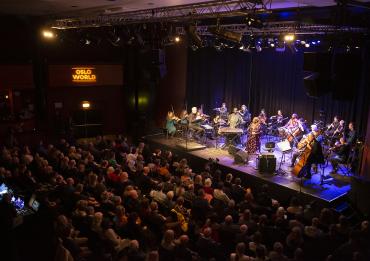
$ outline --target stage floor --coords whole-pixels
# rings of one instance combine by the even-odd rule
[[[320,184],[323,169],[319,169],[317,174],[313,174],[312,179],[301,179],[291,174],[291,167],[289,166],[291,161],[291,153],[286,154],[286,158],[285,163],[282,163],[281,168],[285,173],[284,175],[278,174],[260,173],[257,167],[256,160],[257,156],[250,155],[247,164],[235,164],[233,156],[228,153],[227,149],[215,148],[215,142],[210,140],[206,143],[207,147],[202,149],[192,150],[192,143],[188,143],[187,150],[183,147],[179,147],[179,144],[184,143],[183,139],[177,138],[167,138],[162,135],[147,136],[148,142],[154,146],[168,148],[175,151],[179,156],[183,156],[187,155],[205,160],[211,158],[219,160],[219,165],[228,171],[232,173],[238,172],[256,180],[262,181],[266,183],[275,185],[283,189],[285,193],[292,195],[297,193],[305,197],[306,201],[319,200],[324,206],[333,206],[343,198],[350,189],[350,176],[337,175],[325,184]],[[278,169],[282,153],[277,148],[273,153],[277,160],[276,167]],[[329,175],[332,169],[330,163],[324,170],[325,175]],[[267,137],[262,140],[262,149],[267,141]]]

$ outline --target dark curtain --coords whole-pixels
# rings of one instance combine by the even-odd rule
[[[245,53],[235,52],[235,50],[230,49],[219,52],[212,48],[208,48],[197,51],[189,51],[188,59],[187,80],[187,106],[189,110],[193,106],[200,107],[203,103],[205,112],[210,113],[213,108],[220,107],[222,102],[226,102],[228,105],[239,106],[243,104],[247,104],[249,99],[250,73],[250,56]]]
[[[319,98],[312,98],[307,95],[303,82],[303,52],[294,52],[288,48],[285,52],[277,52],[271,49],[265,49],[261,52],[246,53],[236,49],[231,49],[221,52],[217,52],[210,47],[193,52],[189,52],[187,83],[187,100],[189,105],[197,105],[204,104],[206,108],[218,107],[222,101],[226,102],[229,108],[243,104],[248,104],[253,116],[258,114],[261,108],[265,108],[268,115],[274,115],[278,109],[283,110],[284,115],[289,116],[294,112],[306,119],[310,124],[315,119],[319,119],[319,111],[323,110],[326,114],[326,121],[330,122],[335,114],[347,121],[354,121],[357,128],[361,134],[365,134],[370,96],[368,73],[370,61],[368,49],[364,48],[362,53],[361,62],[362,77],[359,84],[352,86],[348,86],[348,92],[355,92],[352,100],[346,101],[333,99],[331,92]]]

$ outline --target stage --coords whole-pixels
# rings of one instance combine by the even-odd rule
[[[230,172],[235,176],[241,177],[243,182],[248,186],[255,187],[259,187],[265,184],[269,184],[271,195],[275,198],[288,201],[294,195],[299,196],[305,203],[316,201],[322,206],[329,207],[334,207],[342,201],[351,187],[350,182],[350,176],[342,174],[333,176],[323,184],[321,184],[321,174],[324,169],[325,175],[329,175],[332,169],[330,165],[324,168],[319,168],[318,173],[313,173],[312,179],[301,179],[291,175],[291,169],[290,164],[292,154],[287,152],[285,162],[283,162],[280,169],[284,171],[278,173],[262,173],[258,170],[257,163],[257,155],[249,155],[247,164],[234,164],[234,156],[230,155],[227,149],[215,148],[215,140],[208,140],[203,146],[195,142],[186,142],[181,138],[167,138],[163,135],[148,135],[146,138],[152,149],[157,148],[170,150],[180,157],[186,157],[190,162],[190,166],[196,170],[203,169],[204,163],[211,158],[220,160],[218,163],[221,170],[226,173]],[[276,168],[278,170],[282,154],[277,148],[273,153],[276,158]],[[261,153],[266,152],[262,149],[266,142],[272,140],[265,137],[262,141]]]

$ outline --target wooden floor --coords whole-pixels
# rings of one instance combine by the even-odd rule
[[[327,176],[331,170],[331,166],[328,166],[324,169],[320,169],[317,174],[314,174],[311,179],[301,179],[291,175],[291,168],[289,167],[291,160],[291,154],[287,154],[285,162],[281,164],[281,169],[285,172],[278,175],[275,173],[271,174],[265,173],[260,173],[256,165],[256,156],[250,156],[247,164],[234,164],[234,158],[225,149],[215,148],[214,142],[208,141],[206,148],[202,147],[193,149],[194,143],[189,142],[185,148],[177,146],[184,143],[184,139],[176,138],[168,139],[162,135],[147,136],[148,142],[154,146],[168,148],[176,152],[178,155],[190,157],[193,161],[199,159],[206,161],[210,158],[219,160],[219,165],[226,171],[237,173],[247,180],[261,184],[266,183],[280,189],[274,193],[283,193],[288,196],[297,194],[309,201],[315,200],[320,201],[322,205],[331,206],[340,201],[347,193],[350,189],[350,177],[342,175],[336,175],[335,178],[326,184],[320,184],[321,178],[323,171]],[[277,167],[278,169],[282,153],[277,149],[273,152],[277,160]],[[262,148],[264,147],[264,143],[268,140],[262,140]]]

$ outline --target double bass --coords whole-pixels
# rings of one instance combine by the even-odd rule
[[[315,135],[313,133],[309,133],[307,137],[303,138],[297,145],[297,149],[301,151],[296,163],[293,168],[292,173],[294,175],[298,177],[300,177],[300,175],[302,168],[306,165],[307,161],[312,149],[311,145],[315,139]]]

